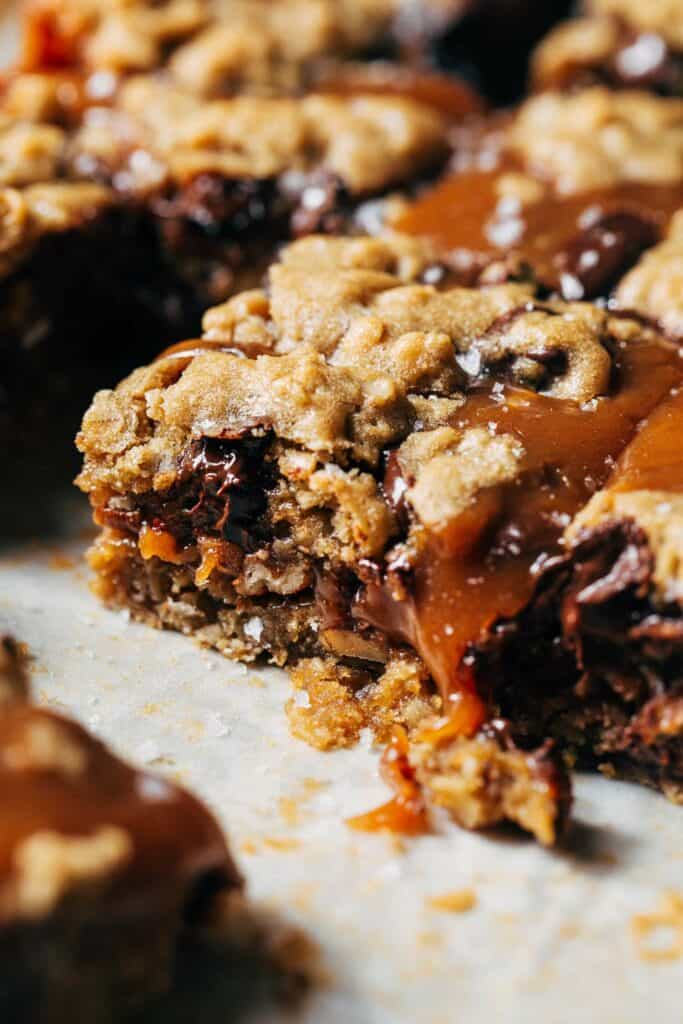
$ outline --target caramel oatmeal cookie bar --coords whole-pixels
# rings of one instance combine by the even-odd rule
[[[560,293],[565,299],[608,298],[641,254],[663,239],[672,215],[683,205],[683,100],[659,98],[642,91],[612,92],[601,86],[574,94],[546,93],[525,101],[511,116],[494,118],[460,132],[452,175],[397,220],[398,229],[428,236],[446,255],[446,261],[468,283],[513,279],[535,281],[547,294]],[[647,316],[648,310],[638,304],[630,308]]]
[[[641,321],[585,304],[538,300],[529,285],[512,283],[473,290],[452,285],[423,242],[398,235],[386,240],[312,237],[292,245],[270,272],[268,291],[250,291],[206,313],[203,339],[175,347],[118,386],[95,397],[77,442],[86,459],[78,483],[90,496],[102,533],[91,554],[101,597],[152,624],[180,629],[234,657],[299,663],[290,715],[297,732],[323,747],[351,741],[368,724],[381,736],[396,725],[413,730],[426,715],[444,714],[459,721],[458,736],[474,737],[497,703],[493,687],[480,685],[475,650],[499,620],[516,620],[533,597],[539,569],[562,550],[562,534],[602,485],[640,424],[682,379],[679,351]]]
[[[242,883],[216,821],[194,797],[164,779],[129,767],[72,720],[30,704],[21,679],[15,646],[5,638],[0,645],[0,1011],[3,1020],[78,1021],[119,1021],[122,1010],[166,988],[179,934],[204,924],[218,903],[240,890]]]
[[[598,84],[620,89],[644,88],[665,95],[680,96],[683,92],[683,8],[677,0],[648,0],[642,3],[637,0],[584,0],[582,7],[583,16],[559,25],[539,46],[532,60],[532,85],[539,89],[563,89]]]

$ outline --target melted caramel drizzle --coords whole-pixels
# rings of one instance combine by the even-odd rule
[[[594,492],[605,484],[617,458],[633,438],[638,426],[683,379],[683,365],[674,346],[644,340],[624,347],[618,355],[619,388],[614,397],[600,399],[589,408],[515,387],[491,387],[474,394],[452,420],[456,428],[485,427],[498,434],[512,434],[525,449],[515,482],[483,491],[466,512],[437,531],[425,532],[420,552],[411,568],[410,584],[402,591],[393,584],[391,571],[381,584],[368,584],[355,609],[355,615],[414,647],[425,661],[446,702],[465,703],[462,733],[472,734],[486,715],[482,703],[477,710],[475,681],[465,653],[498,618],[515,616],[532,596],[537,570],[548,557],[558,553],[562,531]],[[668,402],[650,419],[653,431],[660,421],[666,434]],[[659,465],[665,471],[674,441],[670,438]],[[632,449],[628,456],[631,476],[639,454]]]
[[[382,778],[396,795],[392,799],[367,813],[348,819],[346,823],[352,828],[359,831],[390,831],[394,833],[413,836],[428,833],[430,828],[425,802],[408,758],[408,741],[405,731],[397,726],[380,760],[380,773]]]
[[[548,190],[542,199],[522,207],[501,198],[495,187],[506,167],[499,167],[492,171],[465,171],[445,180],[408,209],[395,225],[398,231],[429,237],[438,249],[447,253],[465,279],[475,280],[481,270],[490,263],[512,253],[533,267],[536,277],[549,288],[559,290],[567,254],[583,233],[600,219],[616,215],[626,215],[637,218],[653,230],[652,244],[663,234],[670,219],[683,204],[683,184],[658,186],[634,183],[572,195],[557,195]]]
[[[683,389],[677,389],[654,410],[621,456],[608,482],[610,491],[621,492],[640,490],[652,490],[673,493],[683,493],[683,455],[681,448],[683,441]]]
[[[3,793],[0,820],[0,887],[14,875],[16,853],[22,843],[38,832],[52,831],[64,836],[89,837],[102,827],[116,826],[131,838],[131,853],[126,862],[116,868],[106,898],[116,912],[151,913],[184,900],[187,886],[201,873],[214,870],[236,885],[237,876],[218,825],[204,807],[188,793],[165,780],[134,769],[117,758],[77,724],[60,716],[18,701],[4,708],[0,717],[0,789]],[[38,763],[34,754],[36,729],[55,729],[59,742],[67,744],[84,760],[83,769],[71,773],[58,766]]]

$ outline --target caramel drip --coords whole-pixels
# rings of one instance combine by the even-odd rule
[[[618,277],[636,260],[640,252],[660,239],[672,215],[683,205],[683,185],[659,186],[637,183],[565,196],[546,191],[542,199],[523,206],[510,198],[502,199],[496,188],[501,176],[501,168],[491,171],[466,171],[447,179],[410,207],[394,226],[402,232],[429,237],[440,251],[444,251],[465,280],[474,280],[485,266],[510,254],[532,267],[536,278],[550,289],[562,291],[566,298],[583,298],[606,293]]]
[[[100,829],[115,827],[125,832],[131,843],[129,856],[113,870],[107,884],[107,900],[115,913],[155,913],[186,898],[188,885],[203,872],[216,872],[228,883],[237,884],[238,879],[218,825],[204,807],[188,793],[161,778],[130,768],[78,725],[58,715],[19,702],[4,708],[0,720],[0,789],[2,793],[0,840],[0,889],[13,878],[17,853],[22,843],[38,833],[51,832],[67,837],[90,837]]]
[[[559,539],[571,519],[608,478],[616,460],[634,436],[638,426],[682,379],[683,365],[675,347],[650,341],[629,344],[618,355],[619,388],[614,397],[601,399],[587,407],[514,387],[494,386],[474,393],[451,421],[456,428],[486,427],[492,432],[515,436],[523,449],[519,475],[513,483],[483,491],[466,512],[437,531],[423,532],[419,553],[410,566],[391,565],[384,581],[367,585],[355,608],[355,616],[412,645],[425,661],[445,700],[460,700],[475,689],[472,670],[465,657],[468,647],[477,641],[498,618],[515,616],[531,597],[538,567],[559,551]],[[666,420],[665,406],[650,421],[654,425]],[[407,570],[409,583],[403,588],[397,582]],[[475,715],[466,731],[472,732],[476,723]]]
[[[408,741],[404,730],[397,727],[380,760],[380,773],[382,778],[396,795],[384,804],[366,813],[347,820],[347,824],[355,830],[372,832],[389,831],[395,834],[410,835],[421,835],[430,831],[429,821],[424,800],[408,758]]]

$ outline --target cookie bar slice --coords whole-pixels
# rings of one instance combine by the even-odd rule
[[[161,778],[129,767],[72,720],[29,703],[15,646],[5,638],[0,647],[0,946],[0,1010],[5,1020],[98,1021],[118,1020],[123,1009],[165,989],[180,932],[199,927],[222,899],[240,890],[242,883],[216,821],[193,796]]]
[[[635,0],[584,0],[582,7],[583,16],[559,25],[539,46],[532,60],[532,85],[538,89],[563,89],[601,84],[613,89],[644,88],[664,95],[679,96],[683,93],[683,10],[679,4],[663,0],[650,0],[646,3],[639,3]]]
[[[396,223],[398,229],[430,237],[465,283],[511,279],[532,280],[548,294],[561,294],[565,299],[607,298],[640,256],[664,237],[672,215],[683,205],[683,102],[636,91],[612,92],[601,86],[568,95],[551,92],[526,100],[511,116],[496,116],[461,133],[455,153],[453,174],[407,211]]]
[[[246,293],[207,313],[203,338],[176,347],[93,401],[77,442],[86,459],[78,483],[89,493],[102,533],[91,554],[101,597],[155,625],[181,629],[237,658],[266,655],[279,664],[313,658],[311,683],[300,666],[295,718],[300,736],[309,724],[317,746],[329,745],[366,724],[381,732],[389,722],[413,729],[423,717],[443,712],[462,735],[473,736],[496,707],[492,688],[481,685],[472,652],[499,620],[517,617],[533,597],[538,573],[549,557],[560,554],[563,530],[608,478],[612,466],[643,420],[682,379],[679,351],[641,323],[582,303],[540,302],[527,285],[509,284],[473,290],[452,285],[419,241],[399,236],[388,240],[311,238],[292,245],[270,272],[269,290]]]

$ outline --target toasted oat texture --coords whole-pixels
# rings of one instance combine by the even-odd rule
[[[295,243],[271,272],[270,293],[252,292],[207,315],[208,340],[213,349],[189,359],[168,358],[136,371],[114,391],[99,392],[86,416],[77,442],[86,459],[79,486],[88,491],[140,492],[170,488],[177,476],[178,457],[193,437],[234,437],[256,429],[270,429],[286,446],[296,446],[314,457],[281,460],[281,472],[300,489],[306,484],[308,505],[357,504],[352,487],[363,486],[360,503],[367,509],[373,488],[349,468],[351,459],[376,463],[383,448],[406,439],[419,420],[421,394],[453,402],[468,379],[457,358],[476,351],[478,372],[523,356],[532,361],[551,351],[565,353],[564,365],[557,377],[544,383],[550,394],[586,401],[605,391],[611,362],[605,346],[610,332],[608,314],[589,306],[556,304],[547,310],[525,308],[532,294],[525,285],[508,285],[479,290],[456,288],[440,291],[429,285],[406,283],[390,269],[401,269],[403,242],[312,238]],[[265,340],[270,354],[247,359],[219,349],[238,347],[244,331],[248,334],[247,351],[254,337]],[[377,540],[365,529],[368,554],[391,533],[390,519],[379,517]],[[461,440],[449,437],[445,456]],[[476,478],[467,477],[462,487],[476,487]],[[331,476],[325,460],[338,463]]]
[[[531,66],[531,78],[534,89],[561,88],[565,82],[570,83],[580,70],[584,75],[587,68],[598,67],[610,58],[620,43],[621,33],[619,25],[610,18],[584,17],[561,23],[539,44],[532,57]]]
[[[112,0],[39,0],[28,22],[25,47],[27,61],[40,63],[42,55],[41,28],[48,25],[65,43],[65,50],[70,59],[90,67],[118,73],[163,68],[180,83],[204,94],[226,94],[247,89],[262,91],[292,89],[302,84],[321,58],[355,55],[388,41],[410,23],[403,19],[401,0],[165,0],[160,4],[144,0],[122,3]],[[417,6],[416,31],[439,31],[463,6],[456,0],[425,0]]]
[[[308,198],[325,204],[325,188],[339,197],[339,214],[351,214],[352,203],[433,172],[446,156],[448,147],[442,116],[431,108],[408,98],[362,94],[347,97],[311,96],[295,99],[242,97],[231,100],[205,101],[180,88],[174,89],[152,77],[138,76],[127,81],[106,106],[97,106],[81,95],[84,84],[59,74],[21,74],[10,79],[0,105],[0,275],[10,272],[32,252],[37,241],[48,235],[86,227],[111,209],[129,211],[133,200],[153,219],[160,215],[159,230],[163,232],[169,196],[177,198],[176,223],[206,224],[230,219],[235,209],[248,211],[242,188],[259,192],[263,213],[254,212],[255,230],[266,231],[269,243],[312,228],[288,223],[308,182],[319,186]],[[230,291],[216,284],[215,298]],[[207,183],[208,198],[203,198],[202,183]],[[243,230],[239,242],[249,241]]]
[[[527,168],[542,179],[551,181],[560,193],[569,194],[592,188],[603,188],[636,181],[658,184],[679,183],[683,178],[683,100],[665,99],[637,91],[612,92],[602,87],[594,87],[573,95],[550,93],[531,98],[522,105],[509,130],[508,143],[510,150],[524,161]]]
[[[553,487],[554,441],[549,434],[547,463],[529,416],[557,417],[568,435],[557,436],[562,452],[571,441],[571,417],[583,432],[593,411],[601,412],[596,445],[619,384],[614,357],[630,346],[651,363],[665,399],[677,378],[676,353],[637,321],[588,304],[536,301],[528,285],[512,284],[467,289],[435,276],[431,246],[397,235],[372,239],[311,236],[290,246],[270,271],[268,287],[241,294],[206,313],[203,337],[168,351],[112,389],[96,395],[77,440],[85,459],[78,483],[89,495],[102,531],[91,556],[101,597],[153,625],[178,629],[245,661],[264,655],[278,664],[293,664],[294,694],[287,708],[292,732],[321,749],[350,745],[367,727],[382,739],[398,724],[412,734],[422,719],[441,710],[429,687],[436,681],[449,694],[431,640],[453,635],[458,613],[444,623],[432,612],[415,618],[419,578],[438,596],[465,564],[475,589],[490,569],[470,540],[483,521],[501,541],[490,553],[506,573],[519,554],[517,522],[505,525],[506,505]],[[486,734],[469,753],[460,745],[432,751],[418,781],[462,823],[475,828],[509,817],[551,843],[562,815],[562,786],[537,778],[535,758]],[[637,555],[643,568],[636,595],[646,617],[660,580],[671,588],[678,537],[661,507],[635,508],[636,492],[597,516],[639,517]],[[533,607],[554,613],[571,572],[556,548],[550,599]],[[491,618],[493,654],[479,640],[466,638],[474,658],[496,659],[517,622],[499,634]],[[595,479],[589,461],[574,472],[572,451],[557,458],[568,487]],[[595,564],[607,575],[620,549],[611,536]],[[630,434],[628,419],[615,426],[614,459]],[[554,521],[558,540],[578,504]],[[561,678],[571,695],[576,681],[562,660]],[[533,594],[533,587],[520,596],[520,610]]]
[[[683,217],[679,214],[673,221],[667,239],[644,254],[638,264],[622,279],[615,293],[615,301],[623,309],[636,311],[654,320],[666,334],[675,339],[683,338]]]
[[[676,493],[654,490],[640,490],[622,493],[608,488],[597,493],[571,524],[566,536],[570,545],[585,529],[595,528],[607,522],[631,521],[637,524],[646,537],[654,559],[651,581],[653,602],[662,607],[671,602],[683,603],[683,497]]]
[[[13,80],[5,95],[0,113],[0,274],[6,274],[25,256],[37,239],[51,233],[62,232],[85,225],[113,202],[113,194],[107,186],[66,173],[70,141],[69,132],[59,124],[65,107],[57,99],[57,82],[42,76],[26,75]]]
[[[557,842],[565,827],[570,805],[570,793],[567,780],[559,761],[549,747],[527,753],[502,740],[495,730],[491,729],[472,739],[459,738],[438,742],[416,742],[411,748],[410,757],[417,779],[430,803],[444,808],[457,823],[468,829],[489,828],[504,821],[513,822],[534,835],[541,844],[551,846]]]
[[[73,163],[77,169],[95,160],[115,173],[125,172],[127,190],[144,192],[167,177],[176,184],[186,182],[200,174],[215,174],[226,178],[263,179],[321,169],[338,176],[351,193],[373,192],[401,181],[408,174],[428,169],[445,151],[444,122],[437,112],[410,99],[360,95],[347,98],[312,96],[292,100],[243,97],[227,100],[205,101],[151,77],[139,76],[124,84],[112,111],[97,109],[86,116],[84,127],[75,137]],[[130,157],[131,144],[137,148]]]
[[[355,629],[348,616],[343,580],[379,560],[401,536],[408,550],[420,548],[426,532],[460,514],[486,490],[515,481],[523,466],[524,447],[515,436],[453,425],[471,382],[488,373],[522,381],[555,397],[589,401],[609,389],[613,323],[605,312],[580,303],[534,307],[527,286],[509,285],[477,290],[435,287],[414,282],[429,267],[430,251],[409,238],[336,239],[313,236],[289,247],[271,273],[269,289],[240,295],[206,314],[204,338],[135,372],[115,390],[99,392],[85,418],[77,442],[85,457],[78,485],[88,492],[104,529],[91,554],[99,594],[110,604],[127,606],[143,621],[188,632],[234,657],[250,660],[264,654],[278,664],[309,658],[295,677],[298,692],[288,711],[294,730],[319,746],[345,745],[367,725],[383,735],[391,724],[409,725],[434,707],[405,660],[392,668],[392,640],[380,632]],[[248,537],[216,534],[209,509],[196,520],[184,510],[201,509],[215,486],[205,474],[212,459],[234,459],[240,468],[234,480],[254,510],[243,524]],[[410,483],[403,496],[412,521],[409,531],[379,482],[377,470],[386,448],[395,448],[397,464]],[[347,657],[371,666],[340,681],[335,663]],[[232,485],[228,480],[222,497],[210,498],[222,509]]]
[[[439,713],[442,699],[430,689],[428,673],[420,660],[406,653],[389,659],[379,677],[375,678],[366,671],[342,667],[332,658],[304,659],[291,670],[293,697],[287,702],[286,710],[292,734],[319,749],[333,749],[355,745],[363,728],[370,728],[378,742],[388,742],[395,726],[402,726],[410,735],[423,721]]]

